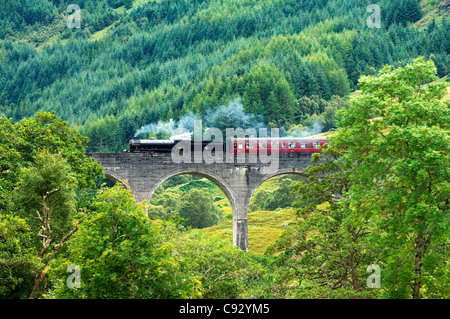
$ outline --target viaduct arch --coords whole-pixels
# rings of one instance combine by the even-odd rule
[[[225,157],[221,163],[209,163],[203,162],[197,163],[193,160],[188,163],[176,163],[172,160],[171,153],[136,153],[124,152],[122,153],[88,153],[87,155],[98,161],[103,167],[106,175],[109,179],[120,182],[133,193],[137,202],[145,201],[149,202],[156,189],[166,180],[171,177],[182,174],[191,174],[203,176],[214,182],[225,194],[229,200],[233,216],[233,244],[248,252],[248,234],[247,219],[248,207],[253,194],[263,182],[275,176],[287,174],[304,174],[305,168],[311,165],[311,154],[295,153],[277,153],[277,167],[268,174],[263,170],[270,165],[252,161],[246,156],[243,162],[235,155],[232,161]]]

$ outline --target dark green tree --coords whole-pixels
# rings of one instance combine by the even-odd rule
[[[179,208],[179,216],[187,221],[183,222],[185,226],[189,226],[193,228],[203,228],[212,226],[217,224],[223,219],[223,213],[214,203],[214,198],[209,193],[199,189],[194,188],[183,195]]]

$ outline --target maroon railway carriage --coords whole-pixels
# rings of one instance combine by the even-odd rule
[[[231,149],[233,153],[253,153],[264,152],[271,153],[273,149],[277,149],[279,153],[317,153],[321,152],[320,148],[325,144],[329,142],[329,140],[309,138],[285,138],[273,139],[269,138],[265,139],[257,138],[237,138],[230,141],[232,145]]]
[[[328,142],[327,140],[310,138],[281,138],[277,139],[267,138],[235,138],[228,140],[228,151],[235,153],[272,153],[272,151],[276,149],[280,153],[319,153],[321,147]],[[172,150],[180,140],[173,139],[167,140],[146,140],[134,139],[130,141],[129,152],[148,152],[152,153],[157,152],[171,152]],[[225,143],[219,142],[201,140],[200,145],[201,149],[203,150],[213,146],[221,148],[225,152]],[[191,141],[192,151],[195,151],[194,142]]]

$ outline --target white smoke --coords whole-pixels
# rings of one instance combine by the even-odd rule
[[[307,137],[319,134],[321,133],[323,128],[323,124],[321,120],[317,120],[312,123],[312,124],[307,127],[305,127],[300,125],[292,128],[286,132],[284,133],[285,137]]]
[[[142,126],[135,134],[136,139],[142,136],[162,136],[167,139],[177,134],[183,129],[194,132],[194,123],[201,120],[203,124],[203,129],[210,128],[216,128],[224,132],[228,128],[238,128],[247,129],[251,128],[260,129],[268,129],[265,124],[262,115],[249,114],[244,111],[244,107],[239,98],[231,101],[226,105],[223,105],[215,109],[211,108],[206,111],[203,117],[191,112],[181,118],[177,121],[171,118],[169,122],[161,121]],[[287,130],[284,127],[280,128],[280,137],[307,137],[321,133],[323,126],[322,120],[317,119],[307,127],[300,125],[295,126]]]
[[[179,129],[184,128],[190,131],[193,131],[195,121],[202,119],[197,115],[196,115],[191,112],[187,115],[182,117],[178,122],[173,119],[171,119],[167,122],[160,121],[156,123],[152,123],[141,127],[140,129],[135,132],[135,137],[139,137],[142,135],[161,136],[159,135],[172,136],[175,131]]]
[[[169,122],[163,122],[161,121],[143,126],[135,132],[135,137],[139,137],[142,135],[161,136],[159,135],[171,136],[176,131],[181,131],[178,129],[184,129],[194,132],[194,122],[201,120],[204,124],[204,128],[211,127],[217,128],[223,131],[227,128],[241,128],[245,129],[250,128],[264,128],[265,126],[262,116],[246,113],[243,106],[240,102],[240,99],[234,99],[226,105],[221,106],[216,109],[208,109],[203,117],[200,116],[191,112],[177,121],[171,118]]]

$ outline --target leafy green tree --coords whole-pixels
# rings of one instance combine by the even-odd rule
[[[44,151],[37,154],[35,164],[29,168],[23,168],[16,189],[15,195],[21,213],[32,227],[32,232],[35,236],[36,242],[38,239],[42,242],[36,245],[39,250],[39,257],[40,261],[44,266],[39,270],[30,298],[35,298],[39,292],[43,281],[45,279],[49,264],[56,254],[67,240],[77,229],[76,227],[70,230],[74,218],[75,204],[75,191],[76,181],[66,161],[59,155],[52,155]]]
[[[279,183],[277,188],[272,192],[266,190],[262,190],[257,193],[252,200],[249,207],[249,211],[254,211],[263,210],[272,211],[277,209],[282,208],[292,207],[295,197],[293,196],[291,187],[294,183],[294,180],[298,180],[293,175],[288,177],[283,177],[279,179]]]
[[[382,277],[385,297],[406,298],[423,298],[424,278],[442,275],[436,268],[445,267],[445,260],[449,257],[448,250],[442,249],[450,244],[449,217],[449,142],[448,138],[450,118],[449,103],[442,100],[446,92],[446,84],[432,83],[436,78],[436,69],[433,62],[418,58],[404,68],[400,67],[394,70],[387,66],[380,71],[379,75],[362,77],[359,84],[363,93],[352,101],[349,109],[342,111],[339,134],[334,142],[336,147],[346,150],[341,160],[352,172],[350,179],[352,185],[348,193],[348,200],[362,212],[370,212],[376,221],[376,231],[372,232],[379,249],[383,268]]]
[[[67,231],[73,217],[76,205],[76,195],[74,190],[77,185],[77,182],[67,162],[61,155],[56,155],[50,154],[44,150],[36,155],[35,164],[31,167],[22,169],[15,191],[15,197],[22,215],[26,218],[36,231],[41,228],[41,223],[37,221],[39,217],[35,215],[38,210],[40,215],[44,214],[43,210],[43,198],[46,197],[44,205],[51,211],[52,216],[48,216],[52,235],[56,238],[60,237]]]
[[[306,169],[308,181],[301,181],[294,186],[297,201],[293,205],[299,209],[300,219],[295,227],[290,227],[276,243],[268,249],[267,253],[282,252],[273,263],[283,266],[272,277],[282,278],[289,288],[285,295],[318,298],[329,297],[442,298],[448,294],[448,281],[445,277],[448,269],[449,248],[448,170],[449,162],[448,141],[449,103],[442,100],[446,92],[446,85],[434,83],[436,69],[431,61],[426,62],[420,57],[404,68],[393,69],[386,67],[376,76],[362,77],[360,83],[363,92],[351,101],[349,108],[341,111],[340,128],[337,135],[331,139],[331,146],[313,158],[325,160]],[[364,283],[366,266],[377,263],[381,268],[381,290],[368,290]],[[286,286],[277,282],[275,288],[279,291]],[[294,273],[285,271],[286,267],[295,269]]]
[[[420,5],[420,0],[404,0],[393,4],[398,6],[393,8],[395,13],[394,16],[395,22],[405,25],[410,22],[414,23],[419,20],[422,16],[422,11]]]
[[[294,112],[296,105],[296,100],[290,84],[287,82],[285,74],[272,65],[262,64],[252,68],[244,77],[244,81],[247,82],[247,87],[243,97],[244,111],[254,114],[261,114],[267,123],[274,122],[279,128],[284,124],[292,124],[294,121]]]
[[[291,186],[293,183],[293,179],[287,178],[280,178],[279,189],[275,190],[267,200],[263,208],[266,210],[275,210],[279,208],[284,208],[291,207],[293,202],[294,202],[294,198],[291,193]]]
[[[294,225],[290,225],[276,243],[268,247],[266,254],[280,253],[268,267],[274,271],[268,278],[276,279],[274,286],[267,286],[262,290],[271,295],[271,288],[278,292],[273,297],[306,298],[369,298],[374,296],[365,285],[366,268],[376,255],[374,250],[368,246],[368,236],[370,232],[369,217],[352,208],[343,198],[350,187],[349,172],[341,169],[339,165],[333,159],[340,156],[340,152],[331,148],[324,150],[324,154],[318,154],[314,157],[315,165],[309,166],[306,170],[306,179],[298,181],[292,188],[294,196],[296,200],[293,205],[298,211],[299,221]]]
[[[165,190],[160,194],[154,194],[151,203],[148,210],[148,216],[153,219],[163,219],[167,220],[172,219],[179,219],[179,208],[182,201],[182,194],[169,190]]]
[[[257,284],[264,270],[262,266],[250,255],[237,247],[232,245],[231,241],[223,238],[223,236],[211,236],[198,230],[194,230],[187,233],[176,234],[171,239],[175,246],[175,250],[183,259],[183,272],[187,278],[196,278],[201,283],[198,298],[209,299],[224,299],[247,298],[249,289]]]
[[[17,221],[17,228],[12,227],[10,232],[4,232],[5,243],[11,246],[10,252],[21,251],[28,260],[29,271],[25,272],[22,268],[21,259],[8,254],[4,255],[5,263],[10,266],[5,268],[11,281],[6,284],[12,296],[40,296],[51,260],[55,257],[69,237],[76,231],[75,218],[77,208],[89,201],[84,194],[97,187],[96,179],[103,174],[101,166],[84,155],[87,140],[52,113],[38,113],[35,118],[25,119],[13,125],[11,119],[0,117],[0,134],[2,154],[0,158],[0,213],[3,223]],[[13,244],[10,237],[14,235],[20,240],[20,244]],[[17,281],[13,284],[14,278],[17,271]],[[13,285],[21,288],[19,293]]]
[[[16,179],[17,173],[21,164],[20,159],[21,156],[15,147],[19,140],[15,133],[14,127],[10,120],[0,116],[0,211],[6,210],[8,204],[11,200],[11,191],[14,186],[14,183]]]
[[[207,190],[206,192],[200,189],[193,188],[183,195],[179,208],[179,214],[181,218],[186,219],[185,226],[189,226],[195,228],[203,228],[212,226],[217,224],[223,219],[223,213],[214,203],[214,198]]]
[[[31,230],[24,219],[18,217],[11,214],[6,214],[0,213],[0,299],[15,299],[28,298],[34,284],[34,279],[40,267],[42,267],[41,263],[34,248],[31,244]]]
[[[173,245],[166,242],[162,221],[152,221],[146,216],[145,207],[136,203],[133,195],[119,184],[110,189],[101,190],[96,200],[92,205],[91,211],[86,214],[86,220],[79,226],[79,230],[70,240],[66,256],[58,259],[52,265],[51,275],[56,284],[55,289],[50,292],[48,297],[55,298],[91,298],[100,299],[123,298],[190,298],[198,295],[199,284],[197,278],[185,276],[182,270],[181,260],[174,256]],[[80,265],[81,287],[72,289],[67,286],[65,281],[66,276],[65,269],[72,264]]]
[[[97,178],[103,175],[103,169],[97,162],[90,158],[86,157],[85,153],[87,148],[88,138],[83,136],[76,130],[69,126],[68,122],[64,121],[53,112],[38,112],[31,118],[23,120],[15,124],[15,133],[19,143],[16,143],[15,148],[21,155],[21,160],[25,162],[33,162],[36,155],[44,149],[53,154],[59,153],[66,159],[74,174],[80,188],[96,188],[96,182]]]
[[[249,212],[253,212],[257,211],[262,210],[266,200],[271,194],[271,192],[267,190],[263,189],[261,190],[260,190],[253,196],[249,205]]]

